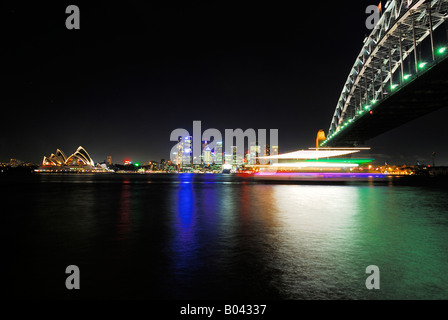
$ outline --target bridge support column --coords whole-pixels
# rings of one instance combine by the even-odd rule
[[[382,68],[382,62],[380,60],[380,73],[381,89],[381,99],[385,98],[384,97],[383,79]]]
[[[432,13],[431,1],[430,0],[427,4],[427,9],[429,16],[429,22],[430,34],[431,42],[432,56],[434,62],[435,60],[435,56],[434,41],[433,30]]]
[[[366,98],[366,105],[370,104],[369,103],[369,95],[367,81],[367,68],[366,70],[364,79],[365,81],[364,80],[365,84]]]
[[[416,38],[415,27],[415,19],[413,15],[410,16],[412,16],[412,20],[413,36],[414,54],[415,65],[415,69],[416,75],[418,72],[418,65],[417,48]]]
[[[360,110],[358,111],[361,111],[363,107],[362,98],[362,89],[361,85],[359,85],[359,89],[360,95],[359,94],[360,101],[359,99],[360,105]]]
[[[402,36],[402,30],[400,26],[398,28],[399,32],[399,36],[400,36],[399,40],[400,46],[400,55],[401,73],[401,79],[400,83],[403,84],[404,80],[404,71],[403,54]]]
[[[391,90],[393,86],[393,82],[392,65],[392,50],[390,40],[389,43],[389,68],[390,80],[390,84]]]
[[[447,17],[444,21],[446,32],[446,40],[448,44],[448,19]]]

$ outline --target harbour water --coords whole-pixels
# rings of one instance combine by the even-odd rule
[[[347,181],[335,183],[325,182],[260,181],[247,177],[227,175],[54,175],[0,176],[0,193],[2,201],[2,232],[5,237],[5,258],[2,263],[7,267],[7,291],[10,298],[191,299],[266,299],[296,300],[305,299],[448,299],[448,189],[443,186],[402,184],[393,179],[370,179],[360,182]],[[81,290],[70,291],[65,288],[65,267],[75,265],[80,268]],[[366,267],[374,264],[380,268],[380,290],[366,290]]]

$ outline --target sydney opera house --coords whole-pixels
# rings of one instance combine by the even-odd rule
[[[59,149],[57,149],[56,154],[51,154],[48,158],[46,155],[43,159],[42,164],[38,169],[37,172],[103,172],[108,171],[106,167],[99,165],[95,166],[94,162],[88,153],[84,148],[80,146],[73,154],[68,157]]]

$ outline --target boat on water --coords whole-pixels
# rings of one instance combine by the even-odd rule
[[[285,154],[263,157],[258,158],[264,163],[269,162],[269,164],[261,165],[255,165],[250,168],[254,171],[253,177],[258,180],[295,180],[299,181],[308,180],[318,181],[319,180],[326,181],[330,180],[335,181],[360,180],[383,179],[388,176],[381,173],[370,172],[365,166],[372,162],[374,159],[361,157],[353,158],[354,155],[364,150],[371,150],[367,148],[314,148],[316,149],[303,150]]]

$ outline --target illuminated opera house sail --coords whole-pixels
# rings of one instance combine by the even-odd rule
[[[68,157],[59,149],[57,149],[56,153],[52,154],[48,157],[46,156],[43,158],[42,165],[39,169],[39,171],[91,171],[96,171],[101,168],[96,168],[94,162],[88,153],[84,148],[80,146],[73,154]]]

